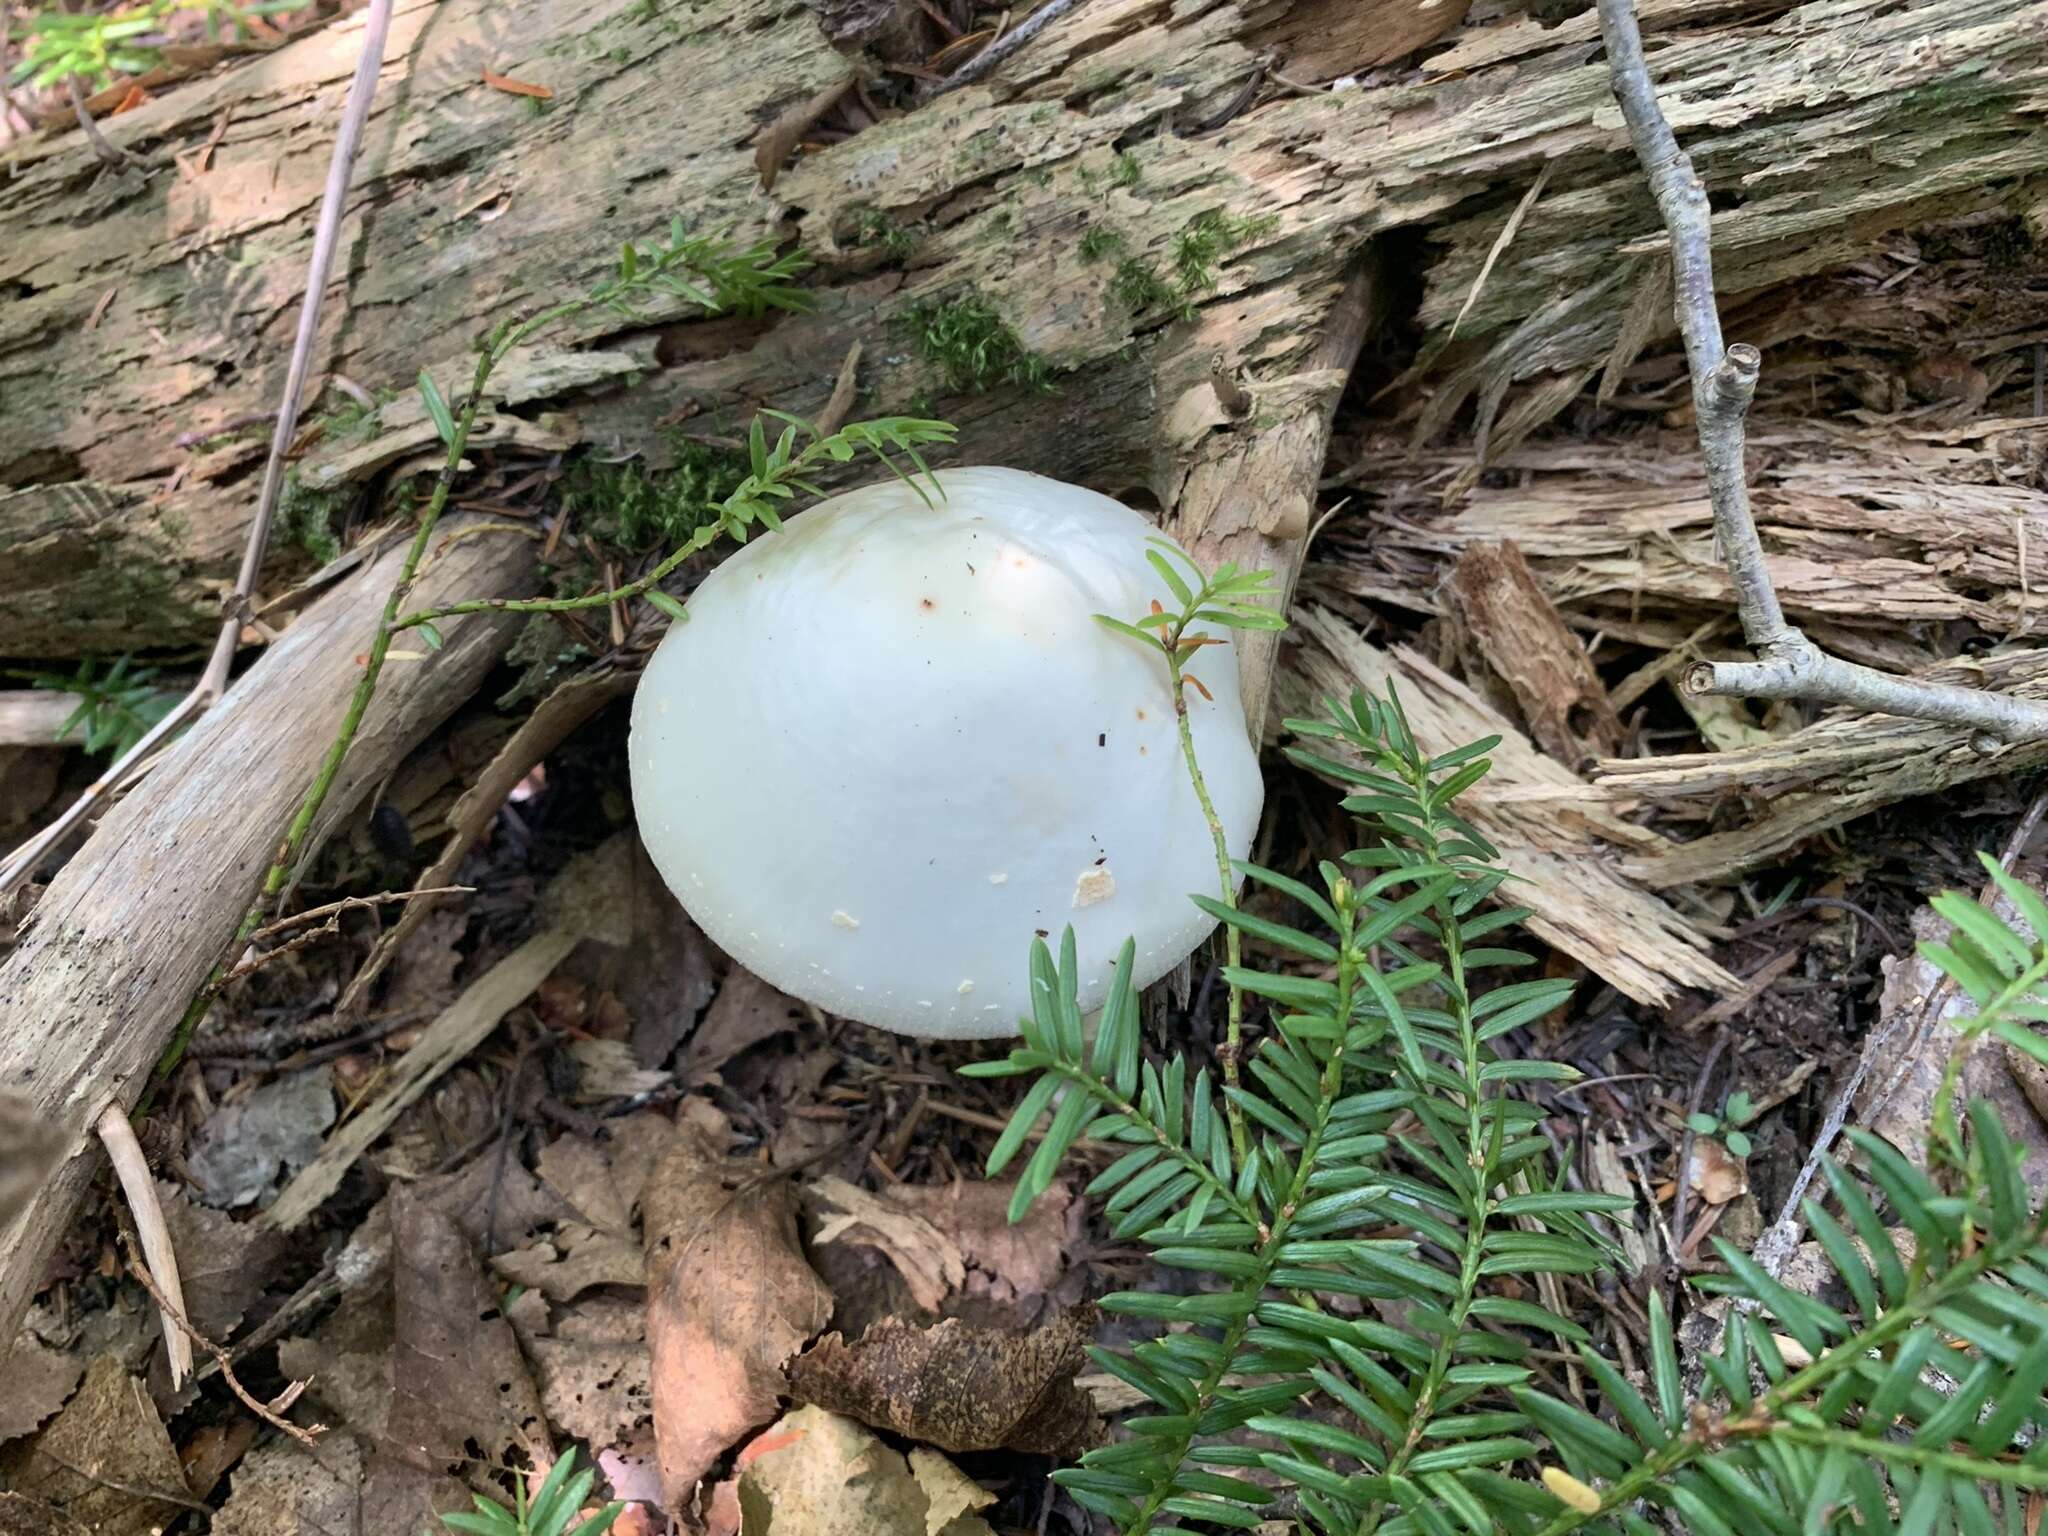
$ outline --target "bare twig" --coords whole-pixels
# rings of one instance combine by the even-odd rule
[[[1959,725],[2005,741],[2048,736],[2048,703],[1973,689],[1931,685],[1882,673],[1829,656],[1786,620],[1772,586],[1750,506],[1744,467],[1745,420],[1761,368],[1761,353],[1747,345],[1724,346],[1714,293],[1709,202],[1705,189],[1657,104],[1632,0],[1598,0],[1613,87],[1636,151],[1670,236],[1677,320],[1686,349],[1717,540],[1730,572],[1745,638],[1760,657],[1754,661],[1692,664],[1683,675],[1691,693],[1802,700]]]
[[[53,848],[141,773],[158,745],[222,696],[259,572],[283,481],[285,455],[295,435],[298,410],[316,339],[319,312],[339,235],[348,184],[381,67],[394,0],[369,0],[361,54],[342,115],[317,222],[299,324],[258,503],[234,590],[225,598],[222,623],[208,664],[195,688],[58,818],[0,865],[0,897],[18,886]],[[97,151],[111,150],[92,123],[73,85],[74,104]]]
[[[309,1448],[326,1428],[322,1423],[302,1428],[282,1416],[304,1391],[306,1381],[295,1381],[269,1403],[259,1400],[244,1387],[233,1371],[230,1352],[201,1333],[188,1320],[181,1306],[170,1301],[160,1289],[147,1264],[130,1254],[130,1271],[168,1318],[174,1321],[186,1343],[186,1352],[189,1361],[190,1345],[195,1343],[211,1356],[219,1373],[239,1400],[262,1420]]]
[[[1672,1232],[1682,1245],[1686,1232],[1685,1220],[1689,1201],[1691,1177],[1691,1162],[1695,1138],[1691,1117],[1700,1111],[1708,1082],[1729,1038],[1725,1027],[1718,1031],[1706,1058],[1694,1079],[1678,1155],[1673,1213],[1671,1221]],[[1688,1250],[1681,1246],[1672,1246],[1668,1276],[1675,1280],[1690,1264]]]
[[[276,948],[246,958],[231,969],[219,975],[202,991],[201,998],[211,998],[230,983],[243,978],[278,958],[338,932],[340,916],[346,911],[440,895],[474,893],[474,887],[449,885],[398,892],[389,892],[367,897],[349,897],[278,920],[247,935],[246,943],[251,944],[296,928],[304,929]],[[308,923],[317,923],[316,927],[306,928]]]
[[[70,102],[79,125],[95,155],[106,165],[114,169],[125,169],[131,165],[131,157],[108,141],[101,132],[88,110],[79,86],[77,74],[67,75],[65,82]]]
[[[949,91],[977,81],[989,73],[1003,60],[1020,48],[1052,22],[1077,6],[1081,0],[1048,0],[1012,31],[995,39],[971,60],[954,73],[925,87],[917,97],[921,104]]]
[[[183,1298],[175,1252],[144,1154],[132,1126],[120,1105],[109,1103],[96,1120],[96,1130],[106,1150],[135,1222],[139,1245],[151,1269],[161,1277],[161,1293],[152,1285],[162,1316],[172,1387],[180,1387],[193,1371],[191,1343],[182,1328]]]

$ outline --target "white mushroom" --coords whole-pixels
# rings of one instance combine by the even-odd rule
[[[1013,1036],[1028,1007],[1027,952],[1032,936],[1076,929],[1083,1011],[1099,1009],[1124,938],[1136,938],[1135,983],[1149,984],[1180,962],[1215,926],[1188,898],[1216,888],[1214,846],[1182,762],[1164,658],[1093,621],[1097,613],[1128,619],[1169,595],[1144,555],[1157,530],[1142,516],[1099,494],[1017,470],[977,468],[939,471],[943,500],[896,480],[833,497],[757,538],[711,573],[650,661],[634,703],[629,761],[640,833],[656,867],[706,934],[765,981],[834,1013],[906,1034],[952,1038]],[[1260,812],[1262,785],[1243,719],[1229,630],[1189,663],[1208,693],[1186,689],[1195,749],[1234,858],[1245,854]]]

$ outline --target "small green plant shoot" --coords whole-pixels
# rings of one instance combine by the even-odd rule
[[[30,14],[19,60],[11,72],[12,83],[37,89],[75,78],[94,91],[108,87],[117,76],[144,73],[161,62],[167,24],[176,13],[203,13],[209,37],[219,38],[227,27],[248,33],[252,19],[306,8],[306,0],[263,0],[242,6],[222,0],[148,0],[108,12],[69,12],[53,7]]]
[[[1728,1096],[1719,1113],[1695,1112],[1688,1116],[1687,1125],[1696,1134],[1715,1137],[1736,1157],[1747,1158],[1753,1150],[1750,1138],[1742,1128],[1754,1119],[1758,1112],[1747,1092],[1737,1092]]]
[[[34,688],[73,694],[81,703],[59,727],[54,738],[61,743],[82,730],[82,747],[88,754],[120,757],[145,735],[170,709],[176,697],[155,685],[156,667],[131,668],[130,658],[123,656],[101,673],[99,661],[87,659],[69,676],[45,673],[27,674]]]
[[[474,1512],[445,1513],[436,1517],[446,1529],[476,1536],[602,1536],[625,1509],[624,1503],[615,1501],[579,1524],[570,1526],[594,1485],[595,1470],[574,1471],[576,1456],[572,1449],[557,1460],[529,1505],[523,1479],[516,1481],[514,1506],[510,1509],[488,1498],[472,1494]]]

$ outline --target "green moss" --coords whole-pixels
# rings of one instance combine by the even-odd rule
[[[505,662],[521,669],[519,679],[495,701],[500,709],[513,709],[544,696],[563,671],[587,660],[590,654],[553,615],[533,613],[505,652]]]
[[[915,234],[897,223],[881,210],[867,209],[861,212],[853,240],[858,247],[879,249],[892,259],[901,260],[912,254],[918,243]]]
[[[745,456],[686,441],[676,446],[677,462],[670,470],[650,471],[638,461],[603,463],[583,457],[570,465],[558,487],[559,504],[581,537],[626,553],[642,554],[678,546],[714,517],[714,506],[736,488],[749,472]]]
[[[923,360],[941,370],[949,390],[955,393],[980,393],[1006,383],[1044,394],[1052,390],[1047,361],[1025,348],[1018,334],[988,302],[972,294],[948,301],[922,301],[910,306],[904,314]]]
[[[1175,277],[1182,293],[1190,296],[1214,288],[1217,278],[1216,263],[1222,256],[1277,227],[1277,217],[1269,215],[1256,218],[1241,218],[1216,209],[1197,216],[1176,236],[1174,254]]]
[[[1113,230],[1098,226],[1092,226],[1083,232],[1078,245],[1079,258],[1085,263],[1092,263],[1124,249],[1126,242],[1121,234]]]
[[[296,469],[288,471],[280,493],[277,511],[278,526],[285,539],[300,546],[322,566],[339,557],[342,551],[336,527],[359,498],[361,487],[349,482],[324,491],[305,486]]]
[[[1143,168],[1133,151],[1126,149],[1119,152],[1112,164],[1110,179],[1114,185],[1133,189],[1143,181]]]
[[[1111,296],[1136,313],[1165,308],[1184,319],[1193,313],[1193,306],[1148,263],[1136,257],[1128,257],[1117,266],[1109,286]]]

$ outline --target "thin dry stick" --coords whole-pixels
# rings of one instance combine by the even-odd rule
[[[130,1271],[168,1318],[174,1320],[186,1343],[187,1357],[194,1342],[214,1359],[216,1368],[238,1399],[262,1420],[310,1448],[327,1427],[323,1423],[302,1428],[282,1416],[304,1391],[307,1381],[294,1381],[268,1405],[247,1390],[233,1371],[230,1352],[197,1330],[186,1317],[181,1306],[171,1302],[160,1289],[147,1264],[130,1254]]]
[[[249,934],[245,942],[252,944],[296,928],[303,930],[275,948],[247,958],[228,971],[217,976],[201,993],[202,998],[212,998],[229,984],[243,978],[284,955],[303,948],[326,936],[339,933],[339,918],[345,911],[441,895],[474,893],[474,887],[450,885],[387,893],[366,897],[350,897],[281,919]]]
[[[1772,586],[1750,506],[1744,467],[1745,420],[1761,368],[1761,353],[1747,345],[1724,346],[1714,295],[1709,204],[1706,191],[1657,104],[1631,0],[1598,0],[1613,89],[1670,237],[1677,319],[1688,359],[1717,540],[1730,572],[1744,634],[1759,661],[1691,664],[1684,673],[1685,687],[1696,694],[1795,699],[1958,725],[2007,741],[2048,736],[2048,703],[2007,694],[1929,684],[1882,673],[1829,656],[1785,619]]]
[[[132,1125],[120,1105],[112,1102],[99,1115],[95,1125],[133,1216],[139,1244],[150,1268],[161,1277],[161,1294],[151,1287],[161,1312],[172,1386],[180,1387],[193,1370],[192,1344],[182,1329],[183,1297],[175,1252],[147,1162]]]
[[[284,479],[285,457],[295,435],[299,405],[311,364],[320,307],[339,236],[348,183],[374,96],[394,0],[372,0],[367,11],[362,51],[343,111],[319,214],[297,333],[257,507],[234,590],[223,601],[223,620],[207,667],[192,691],[53,822],[0,865],[0,897],[21,884],[50,850],[136,778],[162,743],[222,696],[253,592]]]
[[[928,86],[918,97],[920,105],[948,91],[975,82],[992,71],[1001,61],[1020,48],[1053,21],[1079,4],[1081,0],[1049,0],[1014,30],[994,40],[968,63],[951,75]]]

